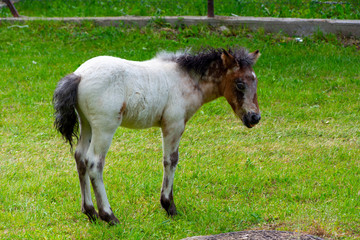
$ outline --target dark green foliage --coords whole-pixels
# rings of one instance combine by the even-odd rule
[[[207,1],[199,0],[188,1],[186,0],[175,1],[171,0],[134,0],[129,1],[121,0],[45,0],[23,0],[15,5],[21,15],[30,16],[65,17],[100,16],[123,16],[127,15],[144,16],[182,16],[187,15],[202,16],[207,15]],[[303,0],[233,0],[229,1],[225,0],[214,0],[215,15],[234,16],[276,17],[315,18],[354,19],[360,19],[360,5],[357,0],[347,1]],[[12,16],[10,12],[7,8],[2,8],[0,11],[0,17]]]

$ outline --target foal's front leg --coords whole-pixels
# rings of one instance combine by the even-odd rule
[[[163,208],[167,211],[168,215],[173,216],[177,214],[176,207],[173,198],[173,187],[174,177],[179,155],[178,150],[180,139],[182,134],[184,130],[184,123],[175,123],[177,124],[165,125],[162,126],[163,144],[163,162],[164,170],[162,188],[161,193],[161,197],[160,201]]]

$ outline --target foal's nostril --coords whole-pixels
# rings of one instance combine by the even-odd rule
[[[247,114],[243,116],[242,120],[245,126],[249,127],[247,128],[251,128],[255,125],[258,124],[261,118],[260,114],[255,113],[251,112],[248,112]]]
[[[253,124],[257,124],[260,120],[261,119],[261,115],[259,114],[253,113],[251,116],[251,123]]]

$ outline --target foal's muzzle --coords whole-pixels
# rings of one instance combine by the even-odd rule
[[[257,124],[258,124],[261,118],[261,115],[257,113],[251,112],[249,112],[243,116],[242,120],[245,126],[249,128],[251,128],[255,126]]]

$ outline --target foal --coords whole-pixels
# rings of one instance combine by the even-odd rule
[[[142,62],[130,61],[118,58],[106,56],[96,57],[85,62],[73,73],[66,76],[60,80],[54,93],[53,100],[55,112],[55,126],[72,147],[73,143],[73,137],[77,137],[78,122],[80,126],[80,136],[76,147],[75,158],[80,182],[82,202],[82,212],[86,214],[90,220],[94,221],[99,218],[112,225],[119,223],[110,206],[105,190],[103,179],[103,170],[105,163],[105,158],[116,130],[119,126],[139,129],[153,127],[161,127],[163,142],[163,163],[164,171],[160,202],[169,215],[176,215],[176,209],[173,198],[173,183],[175,171],[178,161],[178,152],[179,142],[187,122],[191,117],[202,105],[219,97],[224,96],[236,114],[249,129],[260,121],[260,114],[257,98],[257,79],[252,67],[260,55],[259,51],[249,53],[245,48],[236,48],[227,50],[221,49],[209,49],[193,54],[188,52],[178,53],[163,53],[150,60]],[[98,214],[95,209],[91,197],[90,182],[94,191],[98,208]]]

